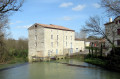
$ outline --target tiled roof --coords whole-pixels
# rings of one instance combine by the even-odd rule
[[[86,39],[76,38],[74,39],[77,41],[84,41]]]
[[[85,42],[105,42],[105,39],[101,39],[95,40],[87,40],[89,39],[85,40]]]
[[[35,23],[34,25],[28,28],[28,29],[32,29],[32,27],[34,27],[36,25],[43,26],[41,27],[48,28],[56,29],[69,31],[74,31],[74,30],[61,26],[50,24],[51,25],[43,24]]]
[[[115,19],[120,18],[120,16],[118,16],[113,20],[117,20]]]

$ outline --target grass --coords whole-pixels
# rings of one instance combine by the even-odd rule
[[[0,64],[0,69],[2,69],[10,67],[17,65],[22,64],[26,62],[27,62],[27,58],[19,57],[21,58],[15,57],[14,58],[8,61],[7,62],[7,63]]]
[[[98,58],[88,58],[84,60],[85,62],[89,63],[100,66],[105,67],[106,65],[106,61]]]
[[[27,58],[25,58],[19,57],[21,58],[16,57],[11,60],[7,62],[9,63],[7,64],[11,64],[20,63],[27,62]]]

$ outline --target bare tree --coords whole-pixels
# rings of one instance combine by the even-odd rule
[[[19,9],[22,5],[24,1],[25,0],[0,0],[0,37],[4,36],[5,32],[5,29],[8,28],[8,15],[7,14],[11,11],[18,11]]]
[[[18,11],[19,9],[22,5],[24,1],[25,0],[0,0],[0,16],[4,15],[4,14],[9,12],[12,11]]]
[[[94,36],[95,35],[100,35],[104,37],[109,43],[111,46],[111,47],[115,47],[114,41],[115,41],[116,34],[114,33],[116,32],[115,29],[116,28],[118,27],[113,27],[114,25],[108,27],[110,28],[106,29],[105,28],[105,27],[102,21],[102,20],[103,19],[98,16],[92,16],[94,17],[90,17],[88,21],[87,20],[85,27],[84,25],[83,31],[85,31],[89,34]],[[114,28],[114,29],[113,30],[113,28]],[[109,29],[109,30],[108,31],[108,29]],[[106,31],[105,32],[105,30],[106,30]],[[109,38],[109,36],[110,36],[110,37]]]
[[[75,32],[75,38],[80,38],[79,35],[79,33],[77,32]]]
[[[86,39],[87,35],[85,31],[81,30],[80,31],[75,33],[75,37],[77,38]]]
[[[0,59],[1,61],[0,62],[4,62],[6,59],[5,55],[6,56],[8,55],[6,54],[7,52],[5,41],[6,30],[8,27],[8,14],[12,11],[18,11],[19,9],[22,5],[24,1],[25,0],[0,0]]]
[[[81,30],[80,29],[79,37],[82,39],[86,39],[87,35],[85,31]]]
[[[88,39],[91,40],[95,40],[102,39],[104,37],[92,36],[88,36],[87,40]]]
[[[4,37],[5,35],[6,29],[10,28],[8,26],[8,17],[6,16],[1,16],[0,21],[0,38]]]
[[[120,14],[120,0],[101,0],[101,6],[105,8],[109,15],[119,16]]]

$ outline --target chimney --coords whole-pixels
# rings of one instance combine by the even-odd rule
[[[112,22],[112,18],[109,18],[109,22]]]

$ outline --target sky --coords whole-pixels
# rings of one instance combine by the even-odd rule
[[[82,28],[85,23],[89,18],[90,16],[99,15],[106,18],[106,21],[110,18],[106,16],[106,13],[104,9],[99,5],[100,1],[101,0],[25,0],[24,4],[23,5],[18,12],[14,12],[9,18],[10,19],[9,24],[10,28],[9,30],[11,33],[10,37],[16,39],[18,39],[22,37],[27,38],[28,38],[28,27],[32,26],[34,23],[47,24],[53,24],[62,26],[75,30],[77,33]]]

